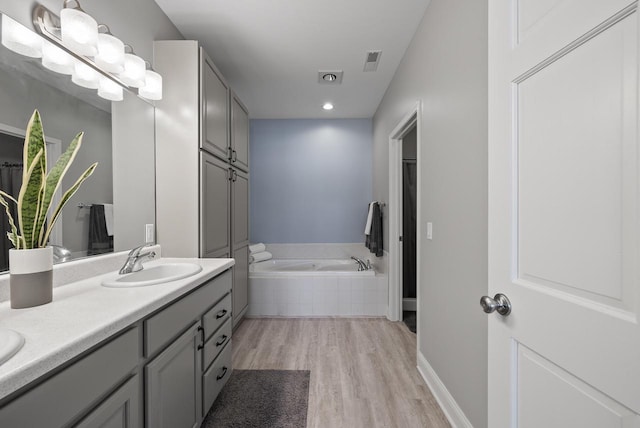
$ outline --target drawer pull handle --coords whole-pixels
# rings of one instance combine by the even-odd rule
[[[204,344],[205,338],[204,328],[202,326],[198,326],[197,331],[199,331],[201,334],[201,343],[197,346],[197,350],[200,350],[204,348]]]
[[[219,319],[223,317],[227,314],[227,310],[225,309],[223,309],[223,310],[217,313],[216,318],[217,319]]]
[[[216,341],[216,346],[218,347],[225,343],[226,339],[227,339],[227,335],[223,335],[219,338],[221,339],[217,342]]]
[[[226,374],[228,369],[225,365],[222,369],[222,373],[216,377],[217,380],[221,380]]]

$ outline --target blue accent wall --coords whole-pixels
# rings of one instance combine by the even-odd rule
[[[364,229],[367,213],[367,206],[372,197],[372,119],[366,119],[297,119],[277,120],[255,119],[251,121],[250,146],[250,226],[252,242],[277,243],[347,243],[364,242]]]

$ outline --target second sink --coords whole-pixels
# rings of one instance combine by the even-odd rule
[[[200,265],[193,263],[165,263],[146,268],[140,271],[129,274],[119,276],[115,278],[109,278],[103,281],[102,285],[106,287],[122,288],[146,286],[173,281],[186,278],[198,273],[203,269]]]

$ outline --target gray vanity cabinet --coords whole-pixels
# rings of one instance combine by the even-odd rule
[[[249,120],[248,109],[242,103],[235,93],[231,92],[231,143],[230,147],[231,151],[231,162],[233,166],[247,172],[249,171]]]
[[[135,375],[81,421],[75,428],[141,428],[140,413],[141,415],[139,376]]]
[[[228,97],[229,89],[222,76],[204,50],[200,48],[200,57],[201,104],[202,102],[201,111],[202,116],[201,125],[201,148],[225,160],[231,157],[233,153],[229,148],[229,106],[227,101]]]
[[[248,308],[248,277],[249,255],[248,244],[246,246],[234,249],[233,254],[236,264],[234,267],[233,291],[232,295],[233,299],[233,315],[234,327],[239,324],[244,314]]]
[[[202,344],[200,331],[202,327],[200,322],[192,325],[188,330],[148,364],[145,368],[146,394],[146,419],[148,427],[159,428],[198,427],[201,420],[202,406],[201,348]]]
[[[201,152],[201,177],[200,182],[201,190],[200,218],[201,226],[200,253],[202,257],[229,257],[230,251],[230,231],[228,226],[230,222],[230,214],[231,192],[230,182],[232,174],[226,163],[205,152]]]

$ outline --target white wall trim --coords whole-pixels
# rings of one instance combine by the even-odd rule
[[[419,350],[417,354],[418,370],[443,411],[449,422],[453,428],[473,428],[473,426],[467,418],[464,413],[446,387],[437,375],[422,353]]]
[[[420,162],[421,120],[421,103],[419,100],[412,109],[399,121],[397,125],[389,135],[389,201],[388,205],[389,225],[389,319],[393,321],[401,320],[402,310],[402,277],[401,273],[402,253],[402,246],[399,241],[402,228],[402,183],[401,178],[402,170],[401,166],[402,158],[402,139],[415,124],[416,128],[417,141],[417,183],[421,182]],[[421,218],[420,208],[421,204],[421,195],[418,188],[417,197],[417,219]],[[416,258],[420,261],[420,239],[417,240]],[[420,287],[417,283],[417,305],[420,306]],[[416,275],[420,279],[420,263],[416,265]],[[420,236],[420,224],[418,220],[416,234]]]

